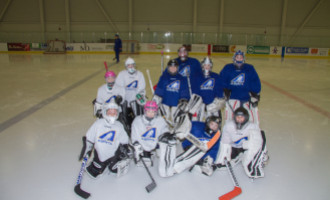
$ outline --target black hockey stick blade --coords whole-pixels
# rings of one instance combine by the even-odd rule
[[[89,198],[91,194],[81,189],[80,184],[77,184],[74,188],[75,193],[81,197],[85,199]]]
[[[149,193],[154,189],[155,189],[157,185],[156,186],[156,182],[153,181],[153,182],[148,185],[145,187],[148,193]]]

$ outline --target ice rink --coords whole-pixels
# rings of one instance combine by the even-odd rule
[[[70,200],[81,199],[73,191],[81,165],[78,158],[82,145],[81,138],[94,121],[92,101],[96,96],[97,88],[104,83],[103,75],[105,71],[103,62],[108,61],[111,69],[117,73],[124,69],[124,59],[128,56],[122,55],[120,64],[112,63],[113,54],[108,55],[92,54],[43,55],[38,54],[0,54],[0,200]],[[312,199],[323,200],[330,199],[330,123],[330,59],[285,58],[282,63],[280,58],[254,57],[247,57],[247,62],[254,65],[262,81],[261,101],[259,105],[260,127],[265,130],[270,160],[265,169],[265,177],[251,182],[244,173],[241,164],[233,168],[243,192],[235,200],[287,200],[291,199],[308,200]],[[187,172],[168,178],[160,178],[155,166],[150,169],[158,185],[150,194],[144,189],[151,181],[144,168],[136,167],[132,161],[129,173],[119,179],[108,173],[97,180],[92,180],[85,173],[82,188],[93,195],[89,199],[102,200],[108,199],[122,200],[217,200],[219,196],[233,189],[233,184],[227,171],[216,171],[210,178],[204,175]],[[150,87],[145,69],[150,69],[153,84],[157,83],[161,69],[161,54],[143,55],[132,55],[136,62],[138,69],[145,74],[148,96],[151,97]],[[225,64],[231,62],[231,57],[212,56],[214,64],[213,71],[219,72]],[[176,54],[165,55],[165,63]],[[193,56],[200,60],[205,56]]]

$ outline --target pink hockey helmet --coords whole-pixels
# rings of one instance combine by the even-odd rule
[[[107,71],[104,76],[105,78],[112,77],[116,78],[116,75],[114,71]]]
[[[144,108],[145,112],[149,110],[151,110],[155,112],[157,112],[158,108],[158,106],[156,102],[154,101],[147,101],[145,105],[144,104]]]

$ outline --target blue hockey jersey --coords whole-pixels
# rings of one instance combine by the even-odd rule
[[[241,71],[236,69],[234,64],[232,63],[224,66],[224,67],[221,71],[219,77],[220,87],[223,88],[221,89],[226,88],[231,90],[231,94],[230,99],[236,99],[242,101],[247,101],[250,99],[249,92],[251,92],[260,93],[261,89],[261,83],[258,75],[253,66],[244,62],[244,66],[243,64]]]

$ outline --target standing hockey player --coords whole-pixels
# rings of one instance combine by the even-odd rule
[[[90,164],[86,169],[87,173],[93,178],[96,178],[103,173],[107,167],[110,171],[110,172],[115,173],[119,176],[124,174],[128,171],[130,159],[130,150],[128,145],[129,139],[125,130],[122,124],[117,120],[118,116],[118,106],[113,100],[108,103],[103,104],[102,109],[103,114],[103,118],[96,120],[89,129],[86,134],[86,138],[85,143],[81,152],[80,159],[82,159],[87,154],[91,154],[94,148],[94,155],[93,160]]]
[[[240,107],[235,110],[234,115],[234,119],[229,121],[224,125],[220,148],[220,153],[217,158],[215,163],[219,164],[223,166],[225,163],[225,159],[232,162],[234,165],[241,161],[244,169],[247,176],[251,178],[259,178],[264,177],[264,173],[263,168],[265,163],[268,159],[266,144],[266,140],[264,132],[260,130],[258,125],[249,121],[249,113],[244,107]]]
[[[125,98],[124,96],[125,101],[123,104],[123,111],[122,109],[123,115],[127,118],[127,122],[130,126],[135,116],[143,114],[143,107],[145,103],[145,89],[146,85],[144,76],[142,72],[136,69],[136,64],[133,59],[129,57],[125,62],[125,69],[119,73],[117,78],[115,84],[119,86],[125,90]]]
[[[119,63],[120,59],[120,52],[122,52],[122,42],[120,38],[119,39],[119,34],[115,34],[115,39],[114,43],[116,44],[114,44],[115,58],[112,60],[116,60],[116,63]]]
[[[188,51],[186,47],[184,46],[183,46],[178,49],[178,56],[176,59],[177,63],[178,61],[179,69],[179,74],[187,78],[188,86],[189,86],[190,94],[192,93],[191,86],[191,84],[195,77],[202,76],[202,71],[200,63],[197,59],[190,57],[188,57]]]
[[[144,107],[144,115],[137,116],[134,120],[132,124],[132,128],[131,141],[133,145],[134,149],[134,157],[137,162],[137,166],[143,166],[141,163],[140,158],[143,159],[147,166],[153,166],[152,156],[158,144],[158,140],[161,135],[169,131],[168,126],[164,119],[160,116],[157,115],[158,110],[158,106],[155,101],[147,101]]]
[[[125,95],[125,91],[121,88],[119,86],[115,86],[116,75],[114,71],[107,71],[104,76],[105,78],[106,83],[99,87],[97,92],[97,96],[95,100],[93,101],[94,109],[94,115],[99,118],[103,117],[102,116],[102,105],[106,102],[110,102],[113,98],[119,104],[123,103],[123,98]]]
[[[212,115],[217,116],[221,118],[221,108],[223,108],[225,103],[222,92],[220,92],[219,85],[219,79],[218,74],[212,71],[213,63],[211,58],[207,57],[202,60],[201,64],[203,75],[201,76],[195,77],[192,83],[192,92],[202,97],[203,103],[198,112],[197,111],[196,121],[200,121],[204,122],[207,117]]]
[[[228,100],[233,109],[234,110],[240,106],[244,106],[248,110],[250,115],[250,119],[252,122],[259,123],[257,107],[260,98],[261,84],[259,77],[253,66],[249,64],[245,63],[245,56],[242,51],[238,50],[233,57],[233,63],[225,65],[221,72],[219,77],[221,85],[223,89],[225,99]],[[227,103],[226,108],[226,112],[227,120],[231,120],[233,115],[232,110]]]
[[[187,104],[190,97],[187,81],[187,79],[182,76],[178,73],[178,63],[174,58],[168,62],[166,70],[164,71],[157,84],[157,87],[154,94],[153,99],[159,107],[161,115],[166,119],[166,121],[172,125],[174,124],[175,113],[176,113],[178,107],[185,107]]]

